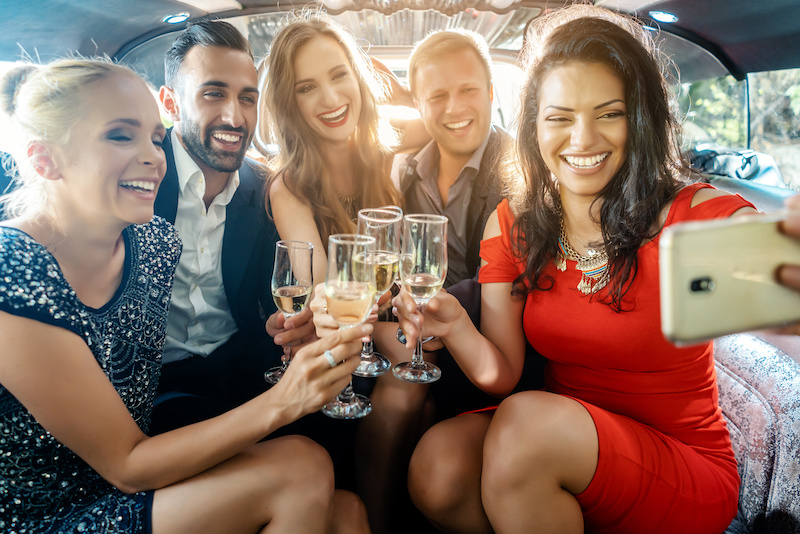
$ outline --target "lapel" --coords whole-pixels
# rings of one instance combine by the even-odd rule
[[[246,160],[240,169],[240,184],[226,209],[226,220],[222,248],[222,276],[227,298],[235,319],[239,324],[237,296],[244,280],[247,268],[259,239],[266,239],[273,236],[259,235],[264,227],[263,217],[267,217],[262,203],[257,195],[263,194],[263,181]],[[179,185],[173,150],[171,143],[171,130],[168,130],[163,144],[167,165],[167,171],[160,185],[154,208],[155,214],[174,224],[177,212]]]
[[[163,144],[167,166],[167,170],[164,178],[160,184],[154,206],[154,214],[161,217],[174,224],[176,219],[179,188],[178,180],[173,151],[171,144],[171,128],[166,133]]]
[[[505,156],[505,152],[508,148],[507,143],[509,138],[506,133],[493,125],[490,134],[489,140],[476,176],[467,216],[467,246],[466,261],[469,272],[476,273],[480,264],[479,250],[486,222],[489,216],[500,201],[502,197],[501,159]]]
[[[492,126],[488,142],[477,173],[475,179],[468,213],[467,222],[470,233],[468,237],[468,243],[475,239],[475,233],[479,231],[478,240],[483,234],[483,225],[478,223],[484,216],[488,198],[495,188],[496,162],[500,151],[498,146],[501,142],[500,133]]]
[[[270,236],[264,236],[266,214],[263,203],[259,195],[263,196],[263,182],[246,160],[239,171],[240,183],[226,210],[226,220],[223,238],[222,253],[222,272],[225,289],[232,311],[236,308],[237,297],[244,281],[246,272],[258,243]],[[261,273],[264,277],[268,277],[270,273]],[[247,289],[256,291],[257,287]]]

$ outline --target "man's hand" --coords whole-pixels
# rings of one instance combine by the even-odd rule
[[[310,309],[306,308],[302,312],[287,319],[281,311],[277,311],[269,317],[265,325],[267,333],[272,337],[275,344],[282,346],[284,351],[284,358],[291,358],[292,351],[296,352],[303,346],[318,339],[314,329],[314,324],[312,320],[312,313]]]

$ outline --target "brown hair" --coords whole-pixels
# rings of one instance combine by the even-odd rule
[[[271,138],[276,139],[280,148],[276,159],[271,163],[276,172],[271,180],[282,179],[289,191],[313,208],[316,225],[323,243],[327,244],[328,236],[335,233],[348,233],[354,230],[351,218],[332,186],[320,154],[318,137],[302,117],[297,104],[294,88],[295,79],[294,60],[298,49],[316,37],[323,36],[337,40],[349,59],[361,92],[362,110],[354,133],[356,183],[362,207],[376,207],[400,202],[399,195],[392,183],[389,174],[392,150],[397,141],[396,133],[378,113],[378,104],[387,100],[386,88],[375,73],[367,56],[357,45],[353,36],[322,13],[310,11],[291,15],[289,21],[272,42],[269,54],[265,60],[267,69],[265,97],[269,113],[260,119],[267,121]]]

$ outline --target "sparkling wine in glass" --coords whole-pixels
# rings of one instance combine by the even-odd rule
[[[400,261],[400,270],[403,287],[414,299],[420,312],[424,312],[425,305],[440,290],[444,283],[447,269],[447,232],[448,218],[443,216],[422,214],[405,215],[403,226],[403,232]],[[420,334],[411,361],[398,364],[393,369],[393,373],[397,378],[416,383],[431,383],[441,378],[441,370],[433,364],[423,360],[422,339]]]
[[[375,303],[393,286],[398,276],[399,264],[399,252],[400,234],[402,230],[402,212],[397,213],[398,207],[392,209],[361,209],[358,214],[358,233],[376,238],[375,249],[372,253],[372,264],[375,270],[376,290]],[[382,355],[374,351],[371,337],[369,342],[363,343],[362,347],[360,364],[353,374],[364,377],[376,377],[385,373],[391,366],[390,362]]]
[[[340,329],[356,327],[365,321],[373,305],[376,291],[375,280],[375,268],[372,263],[374,249],[376,241],[374,237],[354,234],[336,234],[329,237],[328,264],[325,292],[328,312],[337,322]],[[335,399],[322,408],[323,413],[333,418],[342,419],[353,419],[363,417],[371,412],[371,401],[365,396],[353,392],[352,380]]]
[[[273,300],[286,319],[291,317],[303,311],[308,303],[311,294],[313,290],[312,276],[313,244],[297,241],[277,241],[276,246],[275,259],[271,283],[271,289]],[[265,372],[264,378],[269,383],[274,385],[279,381],[287,369],[291,355],[290,351],[290,356],[280,365],[272,368]]]

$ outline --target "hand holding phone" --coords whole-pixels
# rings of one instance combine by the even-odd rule
[[[786,216],[786,211],[768,215],[751,215],[717,220],[680,223],[664,229],[660,238],[661,326],[666,338],[678,344],[690,344],[737,332],[779,326],[800,320],[800,293],[779,284],[776,279],[776,270],[783,264],[800,264],[800,241],[780,233],[779,224]]]

